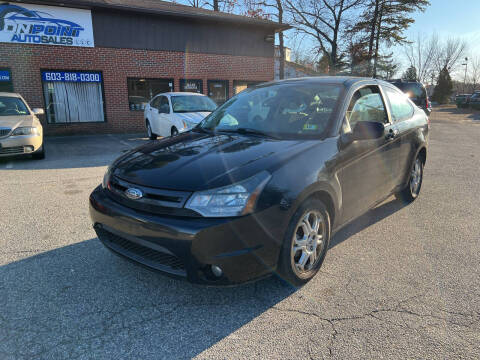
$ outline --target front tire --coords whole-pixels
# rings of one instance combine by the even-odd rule
[[[172,137],[178,135],[179,132],[178,131],[176,127],[172,127],[171,131],[171,135]]]
[[[155,140],[157,139],[157,135],[153,133],[151,126],[148,120],[146,123],[147,134],[149,139],[151,140]]]
[[[396,194],[396,198],[408,203],[412,202],[419,196],[423,180],[423,176],[424,164],[421,158],[418,155],[413,164],[410,174],[409,180],[407,186],[400,192]]]
[[[299,208],[292,217],[285,236],[283,243],[278,266],[280,276],[285,280],[295,286],[302,286],[314,277],[322,265],[328,249],[330,238],[330,216],[326,207],[322,201],[313,198],[305,201]]]

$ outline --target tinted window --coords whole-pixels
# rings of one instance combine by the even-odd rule
[[[217,131],[235,131],[242,128],[258,131],[280,137],[320,137],[328,127],[331,118],[338,101],[341,88],[334,85],[310,83],[310,84],[285,83],[247,89],[234,97],[206,118],[201,125],[205,129]]]
[[[198,112],[210,112],[214,111],[217,107],[216,103],[209,98],[205,96],[184,95],[186,96],[172,96],[171,98],[173,111],[177,113]]]
[[[159,108],[160,98],[162,97],[157,97],[153,99],[151,103],[151,107],[159,109],[157,108]]]
[[[394,83],[394,85],[400,89],[403,92],[407,94],[409,98],[414,99],[422,99],[426,98],[426,91],[423,86],[419,83]]]
[[[139,79],[129,78],[127,80],[128,88],[129,106],[130,110],[144,110],[149,101],[158,94],[173,91],[173,79]]]
[[[13,116],[28,115],[30,114],[26,106],[20,98],[12,97],[0,97],[0,116]]]
[[[165,113],[170,113],[170,108],[168,98],[165,96],[160,96],[159,106],[158,108],[160,112]]]
[[[364,121],[370,121],[384,123],[388,122],[388,118],[383,100],[378,88],[375,86],[370,86],[361,89],[355,92],[349,104],[346,115],[346,118],[351,129],[352,129],[357,122]]]
[[[389,88],[385,88],[385,91],[390,104],[391,112],[392,117],[394,121],[400,121],[409,118],[413,115],[414,110],[408,99],[407,95],[395,90]]]

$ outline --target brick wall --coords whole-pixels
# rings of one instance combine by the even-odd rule
[[[42,118],[46,135],[57,135],[99,133],[144,132],[143,113],[129,110],[128,101],[127,77],[174,78],[175,90],[179,92],[179,82],[180,78],[203,79],[204,94],[207,94],[207,80],[229,80],[229,95],[233,94],[233,80],[268,81],[274,79],[274,59],[266,57],[244,57],[225,55],[107,48],[88,48],[34,45],[2,44],[0,46],[0,67],[11,68],[14,90],[22,95],[32,108],[45,106],[41,78],[41,69],[102,71],[107,123],[46,124]]]

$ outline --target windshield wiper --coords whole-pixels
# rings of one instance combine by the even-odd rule
[[[273,135],[256,129],[248,128],[239,128],[235,129],[217,130],[220,132],[226,132],[242,134],[247,135],[251,134],[252,135],[257,135],[271,138],[275,139],[279,139],[279,138]]]

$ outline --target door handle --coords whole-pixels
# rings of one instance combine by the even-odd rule
[[[390,129],[386,135],[386,139],[388,140],[392,140],[396,138],[399,134],[399,130],[397,129]]]

